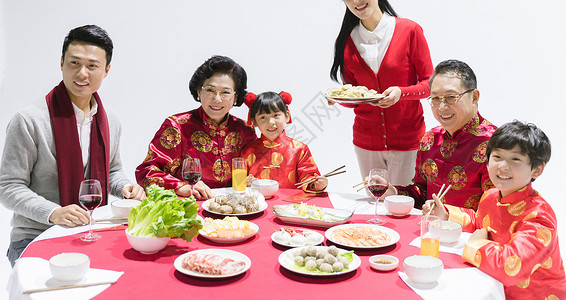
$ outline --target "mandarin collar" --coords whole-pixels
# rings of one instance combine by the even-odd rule
[[[224,121],[219,124],[216,124],[206,113],[202,107],[201,105],[198,109],[198,112],[203,122],[208,128],[213,129],[221,130],[225,128],[227,125],[230,118],[230,114],[228,113],[226,114],[225,119]]]
[[[454,139],[460,135],[465,133],[474,135],[478,134],[482,130],[478,130],[478,127],[483,123],[484,119],[478,112],[472,117],[472,119],[459,129],[455,131],[453,135],[451,135],[448,131],[443,128],[442,130],[444,131],[443,135],[448,138],[450,139]]]
[[[274,140],[272,142],[269,138],[265,137],[262,133],[260,139],[265,147],[270,148],[272,148],[280,146],[285,138],[286,138],[286,134],[284,129],[281,134]]]
[[[500,192],[499,195],[498,202],[502,204],[510,204],[519,202],[529,198],[529,195],[533,193],[534,191],[532,187],[532,183],[529,183],[529,184],[522,188],[502,198]]]

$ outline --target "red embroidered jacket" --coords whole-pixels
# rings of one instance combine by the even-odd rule
[[[469,232],[484,228],[488,231],[488,240],[479,239],[468,241],[464,248],[463,259],[500,281],[504,286],[506,299],[566,299],[566,276],[559,248],[556,217],[552,207],[529,185],[507,196],[502,198],[498,189],[491,189],[483,194],[477,211],[446,205],[450,213],[450,219],[464,225],[463,230]]]
[[[233,157],[238,157],[243,146],[258,138],[252,127],[248,126],[241,120],[229,114],[225,121],[218,125],[209,118],[201,107],[197,109],[174,115],[165,120],[149,145],[148,153],[145,159],[137,168],[135,172],[137,181],[140,185],[145,186],[155,183],[168,189],[176,189],[188,183],[182,179],[181,166],[183,159],[190,157],[201,159],[202,176],[201,180],[211,188],[227,187],[231,185],[231,162]]]
[[[263,135],[257,140],[246,146],[242,152],[242,156],[246,159],[248,167],[248,173],[257,178],[273,179],[278,181],[280,188],[295,188],[295,183],[309,179],[320,174],[312,155],[307,145],[303,143],[286,136],[284,130],[279,137],[273,141],[271,141]]]
[[[443,184],[453,186],[443,199],[446,203],[456,206],[477,209],[480,198],[483,192],[493,187],[488,173],[486,164],[487,158],[486,154],[487,142],[497,128],[478,113],[473,118],[452,136],[440,126],[436,127],[429,131],[423,136],[418,150],[413,185],[405,186],[397,186],[398,191],[403,194],[408,194],[415,199],[415,207],[420,208],[427,199],[432,199],[432,194],[438,192]]]

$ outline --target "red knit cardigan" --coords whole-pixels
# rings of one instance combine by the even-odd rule
[[[376,75],[359,54],[355,45],[349,36],[346,42],[344,54],[343,82],[355,85],[363,85],[380,93],[392,86],[401,87],[402,95],[397,104],[385,109],[367,104],[353,106],[355,115],[355,119],[353,127],[353,143],[360,148],[373,151],[380,151],[397,150],[401,151],[414,150],[418,148],[419,142],[425,131],[425,126],[422,106],[419,100],[430,95],[428,80],[433,73],[433,67],[428,46],[421,27],[416,23],[408,19],[396,18],[396,25],[390,44]]]

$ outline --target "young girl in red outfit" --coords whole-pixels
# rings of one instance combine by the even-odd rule
[[[321,176],[307,145],[285,135],[285,125],[291,122],[290,114],[287,106],[292,102],[291,94],[284,92],[278,93],[272,92],[265,92],[258,95],[248,93],[244,103],[249,107],[248,124],[260,128],[261,138],[247,145],[242,151],[241,156],[245,158],[247,163],[249,176],[248,181],[254,178],[273,179],[278,181],[280,188],[295,188],[295,183],[315,178],[318,180],[302,188],[306,191],[319,192],[324,190],[328,184],[328,178]]]
[[[419,100],[428,97],[430,93],[428,79],[433,73],[433,67],[428,46],[421,27],[413,21],[397,17],[395,12],[387,0],[344,0],[346,10],[341,29],[335,44],[335,55],[330,75],[333,80],[358,86],[365,86],[385,95],[383,99],[376,103],[355,105],[344,105],[354,109],[355,117],[353,128],[353,141],[362,177],[367,176],[370,169],[375,168],[387,169],[390,176],[390,182],[395,185],[409,185],[414,175],[417,148],[425,130],[423,109]]]

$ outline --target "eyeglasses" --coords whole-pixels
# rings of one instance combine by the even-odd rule
[[[427,98],[431,106],[435,107],[440,106],[441,102],[445,104],[447,106],[455,105],[463,95],[472,91],[476,89],[470,89],[458,94],[453,94],[442,96],[431,96]]]
[[[221,99],[225,101],[230,100],[234,97],[235,93],[236,92],[232,91],[222,90],[218,91],[211,87],[202,87],[203,95],[204,96],[208,98],[213,98],[217,95],[219,95]]]

